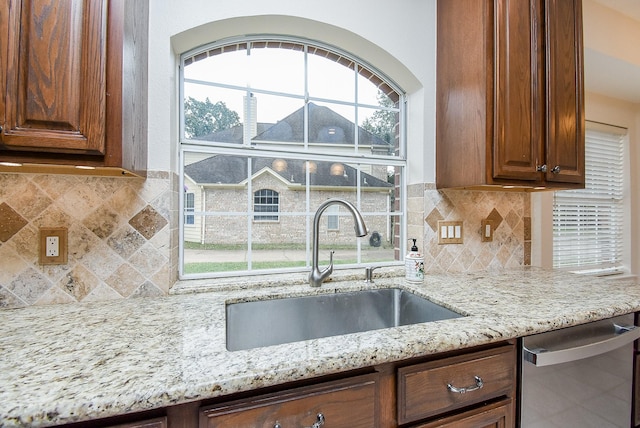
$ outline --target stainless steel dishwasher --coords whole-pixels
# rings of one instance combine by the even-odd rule
[[[633,341],[640,337],[640,329],[633,326],[633,314],[623,316],[522,338],[522,355],[520,399],[520,426],[524,428],[586,428],[631,427],[633,360]]]

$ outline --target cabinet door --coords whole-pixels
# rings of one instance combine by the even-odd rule
[[[507,428],[515,426],[513,421],[512,400],[507,400],[495,404],[489,405],[453,416],[425,424],[418,425],[412,428]]]
[[[105,60],[107,0],[4,0],[8,5],[8,17],[0,21],[2,35],[7,33],[6,44],[0,51],[0,62],[6,74],[6,86],[0,98],[0,120],[3,121],[0,144],[5,150],[40,151],[59,153],[103,154],[105,150],[106,72]]]
[[[581,0],[545,0],[546,50],[546,116],[546,142],[547,164],[546,180],[550,182],[572,183],[585,184],[584,148],[585,135],[584,128],[583,48],[582,37],[582,15]]]
[[[495,70],[495,96],[493,148],[493,179],[512,179],[532,181],[540,180],[541,176],[536,167],[544,163],[544,149],[542,128],[543,120],[541,101],[544,95],[541,64],[542,58],[541,34],[539,28],[541,13],[538,0],[495,0],[494,52]]]
[[[325,426],[339,428],[370,428],[378,426],[377,413],[377,384],[375,375],[367,375],[350,379],[320,384],[316,386],[305,387],[274,394],[203,409],[200,414],[200,428],[231,428],[254,427],[273,428],[278,425],[283,428],[294,427],[309,427],[323,419]]]

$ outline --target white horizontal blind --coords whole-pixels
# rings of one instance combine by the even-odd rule
[[[585,144],[585,156],[586,180],[585,189],[555,192],[554,197],[553,224],[553,262],[555,268],[563,268],[583,273],[608,274],[619,272],[622,268],[623,240],[623,147],[624,135],[587,129]]]

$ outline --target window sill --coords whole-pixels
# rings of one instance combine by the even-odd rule
[[[308,283],[308,272],[300,273],[289,273],[236,276],[219,278],[192,279],[178,280],[168,293],[172,295],[202,293],[213,291],[235,290],[294,285],[298,285]],[[364,281],[365,275],[365,265],[360,268],[340,269],[335,269],[329,280],[325,283],[340,281],[355,281],[360,280]],[[404,265],[392,265],[390,266],[383,266],[376,269],[374,274],[374,278],[391,278],[403,276],[405,274]]]

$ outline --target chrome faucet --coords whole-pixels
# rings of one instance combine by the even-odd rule
[[[325,279],[330,276],[333,270],[333,255],[334,251],[330,251],[330,257],[329,266],[325,269],[321,271],[318,266],[319,262],[319,228],[321,215],[328,206],[336,204],[341,205],[348,209],[351,213],[354,219],[355,225],[355,236],[362,237],[368,233],[362,215],[353,204],[345,200],[335,198],[329,199],[321,204],[315,213],[313,227],[313,236],[312,269],[309,275],[309,282],[312,287],[320,287]]]

